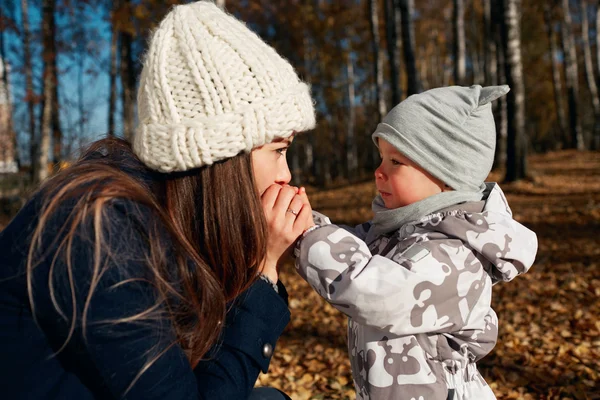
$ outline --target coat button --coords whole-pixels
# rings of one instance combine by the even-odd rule
[[[271,344],[267,343],[263,345],[262,352],[263,357],[268,358],[269,358],[272,356],[273,352],[273,348]]]

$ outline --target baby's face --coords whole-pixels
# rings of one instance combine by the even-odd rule
[[[376,186],[384,201],[386,208],[391,209],[405,206],[414,203],[430,196],[441,192],[444,187],[443,183],[429,174],[399,152],[390,144],[386,141],[380,138],[378,142],[381,159],[381,163],[375,172]]]

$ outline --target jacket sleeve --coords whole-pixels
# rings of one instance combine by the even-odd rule
[[[226,319],[226,324],[219,343],[212,349],[206,360],[201,362],[194,370],[200,392],[210,399],[244,399],[248,398],[260,371],[266,373],[278,338],[289,321],[290,315],[287,305],[287,293],[280,281],[278,284],[279,294],[266,282],[259,280],[239,298],[229,310]]]
[[[356,236],[361,240],[365,240],[368,232],[373,222],[369,221],[355,226],[343,225],[338,225],[339,227],[344,229]],[[323,214],[317,211],[312,211],[313,218],[313,222],[318,226],[322,226],[332,224],[330,218]]]
[[[480,297],[484,290],[490,290],[491,280],[476,257],[458,240],[446,241],[441,245],[428,241],[417,243],[392,259],[372,254],[364,241],[335,225],[326,225],[308,233],[299,243],[296,261],[296,267],[301,276],[323,297],[335,307],[352,318],[355,322],[397,335],[454,332],[469,328],[472,312],[486,312],[489,307],[488,299]]]
[[[107,209],[107,218],[115,228],[105,235],[107,252],[102,254],[104,272],[98,281],[93,296],[87,299],[91,281],[93,251],[89,227],[84,229],[73,242],[73,275],[69,277],[60,256],[55,266],[54,296],[64,316],[59,315],[53,305],[48,283],[48,268],[37,267],[34,278],[37,288],[35,298],[38,320],[50,342],[58,349],[70,337],[59,357],[78,367],[74,371],[83,382],[101,382],[101,388],[87,385],[95,395],[106,398],[182,400],[187,399],[248,399],[260,371],[267,371],[271,352],[263,352],[263,345],[269,344],[273,347],[290,318],[284,291],[281,297],[265,282],[257,281],[229,307],[219,343],[196,368],[192,369],[183,350],[177,342],[173,325],[161,305],[156,307],[156,290],[143,275],[146,267],[144,261],[145,243],[130,216],[115,209]],[[150,318],[135,323],[131,317],[151,310],[158,311]],[[89,301],[85,328],[80,322],[85,300]],[[69,332],[73,313],[78,316],[73,331]],[[72,294],[67,279],[72,279],[77,289]],[[154,360],[146,370],[148,360]]]

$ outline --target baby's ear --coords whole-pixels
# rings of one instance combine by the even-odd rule
[[[501,85],[499,86],[489,86],[481,88],[478,104],[480,106],[484,105],[492,101],[497,99],[506,94],[510,91],[509,85]]]

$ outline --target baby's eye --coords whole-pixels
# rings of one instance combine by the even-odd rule
[[[396,160],[392,159],[391,160],[392,164],[395,165],[402,165],[404,164]]]

